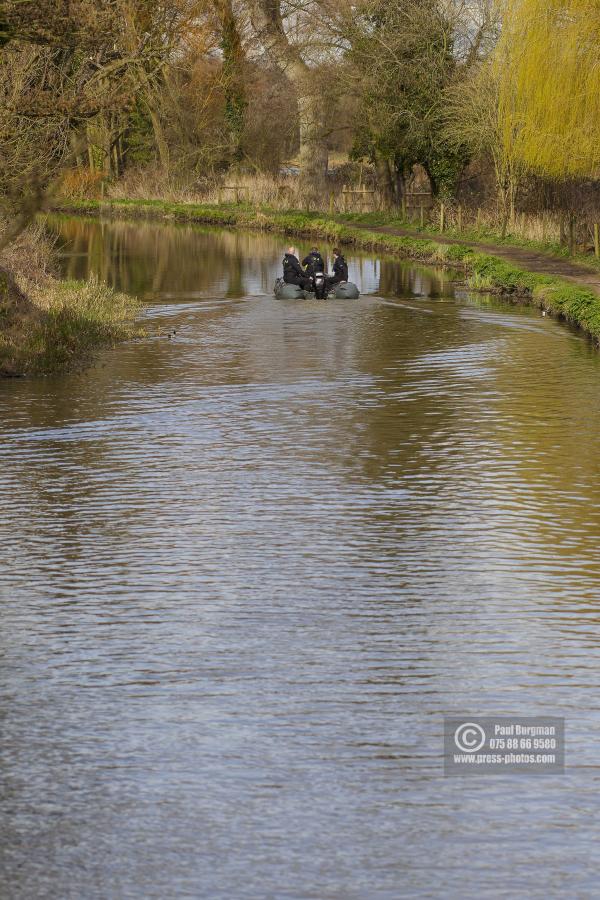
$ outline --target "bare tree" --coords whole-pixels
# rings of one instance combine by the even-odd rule
[[[328,151],[324,136],[323,115],[323,98],[313,69],[304,57],[301,45],[291,40],[285,26],[281,0],[248,0],[253,27],[262,46],[284,74],[290,86],[290,105],[297,103],[299,117],[300,139],[300,168],[301,186],[307,197],[316,194],[323,188],[328,167]]]

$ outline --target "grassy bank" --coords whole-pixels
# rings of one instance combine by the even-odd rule
[[[455,223],[447,221],[443,234],[445,238],[482,244],[492,244],[500,247],[522,249],[537,251],[561,260],[567,260],[600,270],[600,261],[592,252],[586,253],[581,252],[571,253],[568,246],[562,244],[557,240],[526,237],[510,231],[505,236],[491,224],[464,224],[459,228]],[[422,226],[417,222],[389,212],[364,212],[362,213],[343,213],[336,217],[340,220],[349,224],[365,225],[365,227],[388,226],[409,230],[434,239],[440,236],[439,228],[430,222]]]
[[[89,362],[98,350],[134,336],[136,329],[133,323],[137,306],[132,298],[117,294],[98,282],[64,281],[50,279],[43,285],[30,286],[26,294],[5,270],[0,270],[0,376],[16,376],[30,374],[56,374],[80,368]]]
[[[593,229],[588,226],[587,247],[577,244],[575,254],[568,245],[566,233],[568,226],[564,216],[561,229],[561,216],[547,211],[516,214],[503,230],[495,207],[474,209],[468,205],[461,208],[454,203],[445,206],[444,238],[542,252],[562,260],[569,259],[600,270],[600,258],[595,257]],[[216,183],[204,185],[201,198],[191,187],[176,187],[154,170],[130,170],[123,178],[108,186],[108,199],[145,201],[149,198],[165,202],[219,206],[225,203],[245,203],[252,207],[284,212],[293,209],[305,209],[299,179],[292,175],[280,175],[276,178],[258,173],[237,173],[235,177],[236,187]],[[343,211],[347,202],[352,203],[352,198],[342,197],[339,192],[333,196],[333,210],[330,196],[324,196],[320,215],[364,226],[388,226],[412,231],[435,240],[439,238],[440,207],[423,208],[423,226],[421,226],[421,210],[414,207],[402,213],[399,209]],[[68,198],[99,197],[99,173],[87,187],[77,177],[70,185],[64,184]],[[339,161],[342,165],[348,161],[344,154]],[[581,242],[583,236],[580,229],[577,236]],[[289,163],[297,167],[298,160]]]
[[[63,281],[56,278],[46,269],[48,249],[39,250],[44,238],[34,233],[22,237],[0,260],[0,376],[17,376],[29,374],[56,374],[80,368],[90,361],[99,349],[133,336],[136,332],[134,321],[138,305],[132,298],[117,293],[97,281]]]
[[[152,200],[115,200],[107,204],[100,201],[71,201],[62,207],[63,211],[95,214],[102,212],[111,215],[132,217],[136,216],[277,231],[287,234],[325,240],[369,250],[383,252],[431,264],[452,266],[464,270],[470,289],[500,293],[530,302],[558,317],[581,328],[600,345],[600,298],[592,291],[555,277],[532,273],[516,267],[492,255],[479,253],[474,248],[458,244],[442,244],[432,239],[387,234],[349,224],[349,216],[345,222],[325,217],[321,214],[296,211],[283,212],[247,206],[224,205],[220,206]]]

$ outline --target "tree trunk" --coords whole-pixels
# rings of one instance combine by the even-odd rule
[[[283,26],[280,0],[249,0],[253,26],[261,43],[284,75],[297,97],[300,126],[300,188],[307,201],[325,191],[328,157],[328,152],[321,125],[322,97],[314,85],[311,70],[303,59],[298,47],[290,45]]]
[[[247,105],[244,83],[244,64],[245,60],[243,47],[232,5],[232,0],[215,0],[215,5],[221,28],[221,47],[223,54],[223,67],[225,102],[225,115],[229,133],[230,155],[230,162],[236,163],[242,159],[242,141],[245,113]]]
[[[324,193],[326,188],[326,180],[328,165],[328,151],[321,134],[322,126],[320,119],[322,104],[321,98],[307,93],[299,97],[298,105],[300,120],[300,150],[299,159],[301,192],[309,199],[317,199],[317,195]]]
[[[440,186],[435,176],[433,174],[428,164],[424,164],[424,168],[429,182],[431,194],[432,198],[438,198],[440,191]]]
[[[499,155],[494,160],[498,208],[501,225],[501,234],[503,240],[506,236],[510,217],[510,176],[507,164],[503,156]]]
[[[398,208],[404,208],[404,205],[406,197],[406,177],[403,168],[397,167],[395,174],[395,182],[396,204]]]
[[[70,137],[71,151],[76,163],[77,169],[83,169],[86,163],[85,158],[87,151],[87,146],[85,136],[79,128],[73,127]]]
[[[155,110],[153,102],[149,99],[146,104],[151,120],[157,149],[160,167],[164,175],[168,175],[170,167],[170,156],[168,143],[165,136],[159,114]]]
[[[123,164],[122,147],[121,136],[120,134],[115,137],[112,146],[111,158],[112,172],[115,178],[120,178],[123,174],[124,168]]]
[[[395,198],[394,191],[394,186],[390,164],[387,159],[376,153],[375,156],[375,164],[377,176],[377,182],[381,197],[385,208],[389,209],[393,206]]]

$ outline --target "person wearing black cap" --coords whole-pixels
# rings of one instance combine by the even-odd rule
[[[316,273],[325,273],[325,264],[322,256],[317,248],[313,247],[308,255],[302,260],[302,264],[305,268],[308,275],[313,278]]]

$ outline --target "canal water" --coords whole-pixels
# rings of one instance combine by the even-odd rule
[[[0,596],[0,893],[3,898],[234,898],[590,897],[597,896],[600,700],[600,359],[584,338],[536,311],[465,293],[454,274],[349,253],[350,275],[363,290],[360,301],[278,301],[271,295],[284,241],[276,236],[154,224],[55,219],[65,276],[95,275],[145,301],[147,337],[106,352],[84,374],[0,382],[2,498]],[[443,777],[442,718],[446,715],[565,715],[568,765],[565,774]]]

